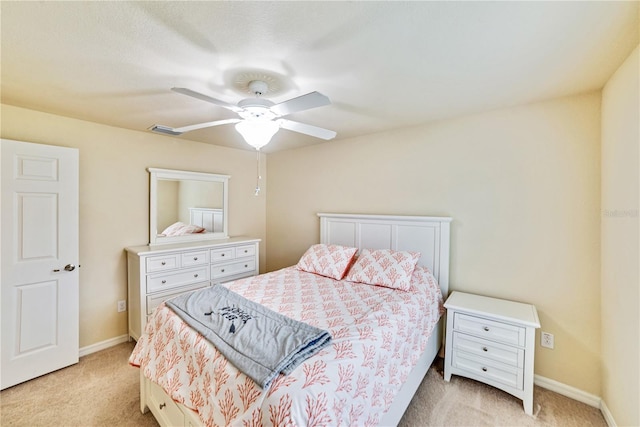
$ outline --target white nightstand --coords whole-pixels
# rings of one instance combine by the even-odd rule
[[[458,292],[453,292],[444,304],[447,309],[447,319],[444,380],[449,382],[452,374],[463,376],[494,386],[523,400],[524,412],[532,416],[533,408],[533,390],[535,331],[540,325],[536,309],[533,305]]]

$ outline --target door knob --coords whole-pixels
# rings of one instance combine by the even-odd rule
[[[69,271],[73,271],[75,269],[75,265],[71,264],[67,264],[64,268],[64,270]]]

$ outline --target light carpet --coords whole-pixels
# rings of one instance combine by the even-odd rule
[[[0,423],[3,427],[10,426],[158,426],[151,413],[142,414],[139,407],[139,370],[128,365],[127,360],[133,348],[133,343],[125,343],[81,358],[78,364],[10,388],[0,393]],[[439,358],[426,376],[401,422],[399,427],[436,426],[606,426],[605,420],[597,409],[538,387],[534,391],[534,416],[525,415],[519,400],[501,391],[471,380],[454,376],[449,384],[444,381],[442,375],[442,362]]]

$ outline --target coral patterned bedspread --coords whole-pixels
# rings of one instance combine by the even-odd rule
[[[278,271],[240,280],[224,285],[247,298],[292,318],[329,331],[333,338],[332,344],[306,361],[289,375],[279,375],[267,393],[229,363],[211,344],[190,328],[164,304],[157,309],[131,355],[130,363],[143,369],[144,375],[162,387],[173,399],[198,412],[203,424],[209,426],[358,426],[377,425],[425,348],[427,340],[443,312],[441,292],[433,276],[425,269],[419,267],[414,271],[410,291],[404,291],[331,279],[289,267]]]

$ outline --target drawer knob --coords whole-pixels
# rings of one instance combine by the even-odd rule
[[[482,349],[485,353],[486,351],[487,353],[488,349],[487,347],[483,347]]]
[[[162,260],[161,265],[165,266],[163,265],[166,265],[166,263],[167,262],[163,261]]]
[[[198,276],[198,274],[194,274],[194,277],[197,278]]]
[[[193,258],[195,262],[196,261],[198,260],[198,257],[195,257]]]
[[[248,268],[248,265],[246,263],[244,267],[247,268]]]
[[[166,284],[166,280],[162,280],[161,282],[162,284]]]
[[[221,269],[221,272],[225,272],[225,270],[223,269]]]
[[[162,410],[165,406],[166,408],[166,403],[162,403],[159,405],[159,409]]]
[[[226,255],[223,253],[222,252],[221,257],[224,257]]]
[[[489,327],[485,326],[483,329],[483,330],[488,332],[490,330]]]
[[[487,368],[486,367],[482,367],[482,371],[485,372],[487,372]]]
[[[248,253],[248,250],[244,250],[244,253]]]

